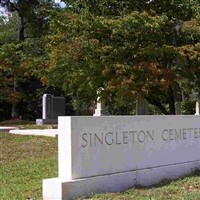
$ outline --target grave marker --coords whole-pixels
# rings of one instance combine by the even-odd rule
[[[96,112],[92,115],[95,116],[99,116],[106,115],[106,111],[105,102],[103,98],[101,97],[100,96],[102,92],[103,90],[104,92],[104,88],[99,88],[97,91],[97,97],[98,95],[97,99],[97,103],[95,111]]]
[[[182,113],[181,106],[181,102],[177,102],[175,105],[176,111],[176,115],[181,115]]]
[[[196,111],[195,115],[200,115],[200,101],[197,101],[196,104]]]
[[[195,115],[200,115],[200,90],[197,96],[196,107],[196,111]]]
[[[36,120],[36,124],[41,125],[41,124],[50,123],[57,123],[58,121],[58,116],[65,116],[65,97],[53,96],[49,94],[44,94],[42,100],[42,119],[38,119]]]
[[[136,102],[136,115],[149,115],[149,109],[147,100],[145,99],[140,95],[138,95]]]

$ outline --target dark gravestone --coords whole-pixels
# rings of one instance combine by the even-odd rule
[[[149,115],[149,106],[147,100],[146,102],[146,98],[145,100],[141,95],[138,95],[138,97],[136,101],[136,115]]]
[[[53,119],[57,118],[59,116],[65,116],[65,98],[63,97],[52,97],[52,115]]]

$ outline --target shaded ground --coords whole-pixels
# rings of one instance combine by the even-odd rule
[[[36,122],[34,121],[30,121],[18,119],[10,119],[12,120],[0,121],[0,126],[9,126],[18,127],[20,129],[46,129],[51,128],[49,129],[56,128],[57,128],[57,124],[50,124],[40,125],[36,125]]]

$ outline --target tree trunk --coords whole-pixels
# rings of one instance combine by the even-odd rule
[[[19,118],[19,116],[17,108],[17,103],[14,102],[12,105],[11,116],[12,119]],[[15,93],[17,87],[17,83],[14,79],[14,83],[12,84],[14,84],[13,89]]]
[[[24,16],[20,16],[20,13],[19,15],[20,19],[19,32],[18,39],[19,43],[23,42],[25,39],[25,27]],[[17,109],[17,102],[15,102],[14,104],[13,102],[11,113],[11,118],[19,118],[19,113]],[[17,86],[18,84],[16,78],[16,74],[14,74],[14,81],[13,90],[16,91],[18,90],[18,86]],[[20,65],[20,56],[18,53],[18,65]],[[19,50],[22,50],[22,47],[20,47]]]
[[[23,42],[25,39],[25,25],[24,16],[20,16],[20,21],[19,36],[19,43]]]
[[[148,97],[145,97],[146,100],[151,104],[157,107],[161,112],[162,113],[166,115],[169,115],[169,113],[166,109],[160,102],[155,100],[156,99],[152,99]]]
[[[169,114],[172,115],[176,115],[175,103],[173,91],[172,87],[169,87],[168,91],[168,95],[169,109]]]

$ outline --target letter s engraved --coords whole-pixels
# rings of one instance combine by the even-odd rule
[[[82,144],[82,147],[86,147],[88,144],[87,137],[87,133],[83,133],[82,136],[82,138],[84,142],[84,144]]]

